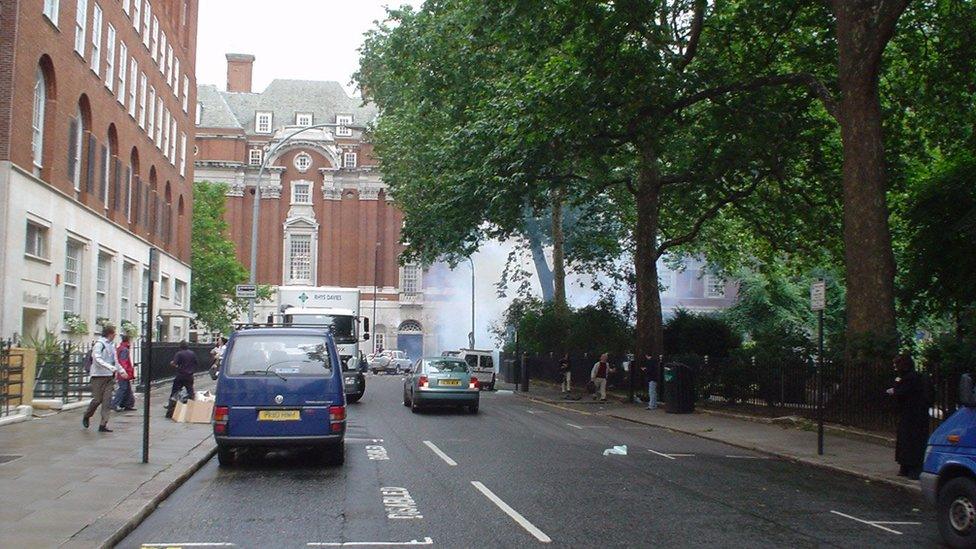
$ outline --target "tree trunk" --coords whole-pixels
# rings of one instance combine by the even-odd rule
[[[552,301],[554,296],[554,285],[553,274],[549,266],[543,249],[542,242],[538,229],[533,221],[529,220],[527,224],[526,236],[541,289],[543,301],[548,303]]]
[[[564,312],[568,310],[565,284],[566,274],[565,270],[564,249],[565,240],[562,222],[563,218],[563,205],[565,198],[565,190],[562,186],[553,191],[551,210],[551,227],[553,243],[553,294],[554,304],[557,309]]]
[[[638,181],[635,191],[637,219],[635,231],[636,319],[636,340],[635,356],[639,360],[647,354],[654,356],[663,354],[663,325],[657,266],[657,242],[659,223],[660,191],[660,180],[653,155],[650,151],[644,151],[641,156],[641,163],[638,174]]]
[[[838,1],[834,3],[839,56],[838,83],[841,95],[837,111],[843,147],[843,216],[847,294],[847,326],[848,356],[852,357],[852,345],[893,343],[896,333],[894,289],[895,265],[888,220],[886,197],[887,184],[882,132],[882,116],[878,88],[878,77],[881,55],[893,30],[892,13],[879,15],[875,10],[865,8],[865,3]],[[888,17],[890,28],[878,28],[878,19]]]

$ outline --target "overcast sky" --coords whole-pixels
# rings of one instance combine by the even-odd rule
[[[407,4],[419,6],[419,0],[200,0],[196,75],[198,84],[213,84],[223,89],[226,83],[226,53],[248,53],[256,56],[253,75],[253,91],[262,91],[274,78],[339,81],[351,94],[354,89],[349,83],[358,66],[358,49],[362,42],[362,34],[375,26],[374,22],[384,18],[385,6]]]

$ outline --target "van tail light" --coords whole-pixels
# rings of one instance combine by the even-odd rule
[[[425,374],[419,377],[418,387],[423,388],[427,388],[428,386],[428,378]]]
[[[330,428],[332,432],[339,433],[343,431],[346,418],[346,410],[345,406],[331,406],[329,409],[329,414],[331,426]]]
[[[472,389],[478,389],[479,387],[479,382],[477,378],[475,377],[471,377],[470,379],[470,383],[469,388]]]
[[[214,429],[214,434],[226,434],[229,418],[229,407],[225,406],[215,406],[213,415]]]

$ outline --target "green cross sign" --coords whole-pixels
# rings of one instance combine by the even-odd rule
[[[302,302],[303,306],[304,304],[309,298],[309,296],[305,293],[304,292],[298,296],[298,299]]]

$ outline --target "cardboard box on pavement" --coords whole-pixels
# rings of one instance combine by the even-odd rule
[[[205,400],[196,400],[194,401],[188,401],[188,411],[185,420],[188,423],[210,423],[212,416],[214,404],[213,400],[203,401]]]
[[[189,408],[188,403],[193,401],[185,403],[179,400],[177,400],[172,418],[176,422],[185,422]]]

